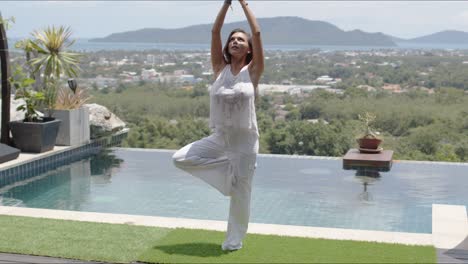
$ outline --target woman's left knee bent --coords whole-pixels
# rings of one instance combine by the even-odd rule
[[[183,152],[183,149],[180,149],[174,153],[172,157],[173,162],[176,167],[178,167],[183,166],[185,159],[186,154],[184,150]]]

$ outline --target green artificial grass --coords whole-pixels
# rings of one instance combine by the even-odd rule
[[[141,253],[172,230],[171,229],[138,226],[71,221],[46,219],[23,217],[0,216],[0,252],[16,253],[67,258],[85,260],[93,260],[111,262],[127,263],[136,260]]]
[[[82,222],[7,216],[0,216],[0,252],[27,254],[68,258],[86,260],[126,263],[136,261],[155,263],[193,263],[197,262],[210,263],[273,263],[303,263],[324,262],[335,263],[339,262],[352,263],[436,263],[436,256],[434,247],[426,246],[409,246],[393,244],[286,237],[267,235],[258,235],[248,234],[244,242],[244,248],[238,251],[230,252],[221,251],[220,245],[224,238],[224,233],[212,231],[183,229],[172,229],[126,225]]]
[[[141,256],[139,260],[144,262],[165,263],[293,263],[423,263],[436,263],[435,248],[428,246],[410,246],[394,244],[331,240],[275,236],[271,235],[248,235],[244,242],[244,248],[238,251],[228,252],[221,251],[220,244],[224,237],[222,232],[199,230],[176,229],[164,237],[155,245]]]

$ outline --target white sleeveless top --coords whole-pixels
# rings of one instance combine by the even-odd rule
[[[223,131],[230,130],[243,130],[247,129],[253,131],[258,135],[258,129],[255,108],[255,98],[254,87],[249,74],[248,65],[244,66],[239,73],[235,77],[231,72],[231,68],[230,64],[227,64],[215,81],[210,90],[210,128],[215,129],[213,130],[220,129]]]

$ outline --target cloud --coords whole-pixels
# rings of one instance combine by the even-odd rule
[[[468,10],[464,11],[462,11],[459,13],[455,15],[451,18],[451,23],[455,24],[456,25],[458,24],[463,25],[468,27]],[[468,30],[463,30],[466,31]]]

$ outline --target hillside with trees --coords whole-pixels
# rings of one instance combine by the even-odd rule
[[[359,89],[349,88],[341,95],[318,90],[313,92],[307,97],[281,95],[273,96],[263,96],[258,104],[258,120],[261,137],[261,153],[331,156],[343,156],[349,148],[356,147],[355,139],[362,131],[362,126],[358,120],[358,114],[368,111],[375,113],[378,117],[374,128],[380,132],[384,139],[383,148],[395,150],[395,159],[454,161],[468,161],[468,97],[462,90],[453,88],[441,88],[436,90],[435,94],[430,95],[416,91],[403,94],[392,94],[384,92],[365,92]],[[141,84],[126,87],[123,91],[106,93],[94,92],[94,101],[107,106],[129,124],[131,128],[129,136],[125,143],[126,147],[175,149],[209,134],[208,122],[209,108],[209,97],[203,85],[185,89],[171,89],[170,85]],[[275,120],[274,102],[279,100],[290,110],[285,120]],[[319,120],[311,123],[311,119]]]

